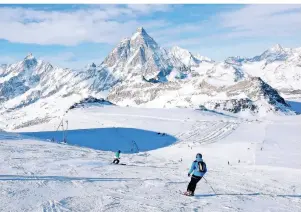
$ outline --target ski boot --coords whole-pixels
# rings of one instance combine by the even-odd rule
[[[191,194],[194,194],[190,191],[186,191],[185,193],[184,191],[184,195],[189,196],[194,196]]]

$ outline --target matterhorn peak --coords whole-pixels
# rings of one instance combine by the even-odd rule
[[[29,53],[24,59],[25,60],[34,60],[36,58],[31,54],[33,53]]]
[[[135,40],[137,37],[150,38],[150,37],[147,33],[143,27],[138,27],[136,31],[131,38],[131,40]]]
[[[136,31],[137,33],[141,33],[142,34],[146,33],[145,29],[142,27],[138,27]]]
[[[23,63],[26,68],[30,68],[36,66],[38,62],[37,62],[36,58],[31,54],[33,53],[29,53],[24,59]]]
[[[159,48],[158,47],[158,45],[151,36],[149,36],[143,27],[138,27],[136,31],[132,36],[130,39],[131,45],[136,46],[136,47],[139,46],[144,45],[153,49]]]

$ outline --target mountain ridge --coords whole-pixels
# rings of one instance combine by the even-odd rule
[[[108,55],[101,64],[90,63],[84,68],[76,70],[54,66],[48,62],[36,59],[32,54],[27,55],[24,60],[10,65],[1,66],[0,73],[0,113],[4,120],[10,121],[15,125],[14,119],[22,114],[25,124],[38,116],[42,120],[61,116],[69,107],[86,98],[91,97],[108,100],[114,104],[122,106],[147,107],[186,107],[197,108],[204,106],[210,109],[237,112],[247,111],[253,114],[258,113],[262,114],[270,112],[291,114],[293,113],[280,95],[264,79],[264,75],[258,77],[250,71],[246,71],[246,65],[252,62],[248,59],[235,57],[221,62],[216,62],[206,57],[193,54],[187,50],[177,47],[167,50],[159,46],[153,38],[148,34],[144,28],[138,28],[134,34],[129,38],[122,39]],[[279,55],[292,53],[294,57],[290,57],[292,65],[299,61],[298,50],[284,50],[281,46],[277,46],[263,55],[267,57],[255,63],[269,67],[266,59],[277,58],[274,61],[270,60],[271,64],[278,63],[282,57],[277,59]],[[32,108],[40,108],[42,112],[37,114]]]

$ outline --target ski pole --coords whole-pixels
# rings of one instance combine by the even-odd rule
[[[209,185],[214,193],[215,193],[216,196],[217,194],[213,188],[208,182],[205,177],[203,177],[207,185]]]

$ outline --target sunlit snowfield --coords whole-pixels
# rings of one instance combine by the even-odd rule
[[[62,131],[56,131],[59,120],[54,120],[49,123],[22,129],[18,134],[2,132],[0,139],[0,182],[1,198],[0,205],[1,211],[201,211],[301,211],[301,141],[301,116],[276,116],[262,120],[237,118],[225,115],[188,109],[156,109],[122,108],[113,106],[80,108],[71,110],[65,117],[69,124],[67,135],[68,145],[44,141],[52,138],[62,141]],[[199,181],[194,197],[186,197],[180,193],[186,190],[189,180],[187,173],[190,165],[198,152],[202,153],[208,167],[207,180],[215,190],[216,195],[204,180]],[[113,151],[122,149],[121,160],[125,165],[112,165]]]

